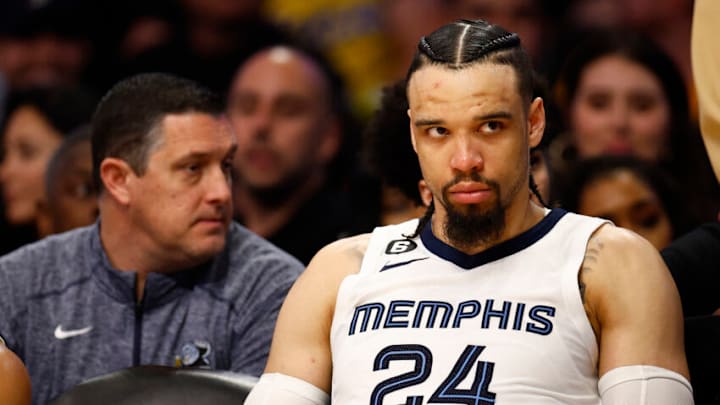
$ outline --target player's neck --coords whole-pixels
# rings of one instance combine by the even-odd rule
[[[433,235],[445,243],[469,255],[477,254],[505,241],[513,238],[526,231],[541,221],[545,214],[545,209],[534,203],[528,199],[526,199],[508,207],[504,214],[505,225],[497,237],[476,244],[471,247],[459,246],[451,241],[446,233],[444,224],[448,215],[443,207],[436,207],[436,211],[432,219],[432,223]]]

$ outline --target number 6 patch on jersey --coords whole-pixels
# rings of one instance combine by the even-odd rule
[[[407,239],[400,239],[396,240],[393,240],[389,242],[385,250],[385,254],[400,254],[408,252],[413,250],[417,248],[417,243],[411,240]]]

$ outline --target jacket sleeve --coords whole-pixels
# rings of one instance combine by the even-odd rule
[[[240,306],[235,308],[235,319],[233,329],[231,357],[231,370],[254,376],[260,376],[264,370],[267,360],[277,317],[283,302],[290,288],[304,267],[297,261],[289,256],[281,255],[280,256],[253,260],[248,264],[253,269],[253,273],[258,276],[251,279],[253,284],[249,290],[249,296],[244,297]]]
[[[17,252],[0,258],[0,336],[5,342],[6,346],[20,357],[24,359],[25,349],[23,344],[25,328],[21,323],[26,317],[27,307],[26,309],[27,298],[23,297],[24,283],[21,279],[25,275],[22,268],[19,267],[18,263],[22,263],[22,260],[17,260]]]
[[[674,279],[682,301],[683,313],[686,317],[704,315],[708,315],[720,308],[720,295],[717,294],[717,290],[720,285],[720,223],[713,222],[702,225],[672,242],[669,246],[662,250],[662,256]]]

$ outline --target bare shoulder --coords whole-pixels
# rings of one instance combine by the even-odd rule
[[[337,273],[342,277],[358,272],[368,245],[370,234],[360,234],[360,235],[344,238],[331,243],[320,250],[314,257],[308,266],[307,272],[322,272],[326,276]]]
[[[290,293],[301,291],[317,300],[325,297],[329,302],[333,302],[340,284],[347,276],[358,273],[370,238],[370,234],[362,234],[355,236],[341,239],[327,245],[318,251],[294,285]]]
[[[586,311],[594,329],[598,332],[603,319],[607,318],[626,308],[641,308],[664,300],[666,306],[679,301],[674,282],[659,252],[648,241],[631,231],[609,224],[600,227],[589,239],[583,263],[578,278],[581,294]]]
[[[347,259],[361,259],[365,253],[370,239],[371,234],[367,233],[340,239],[327,245],[318,252],[318,256],[323,256],[330,255],[338,257],[343,257]]]
[[[579,278],[582,293],[588,293],[589,284],[594,284],[596,291],[600,288],[614,290],[625,285],[631,287],[639,282],[646,283],[663,283],[672,282],[671,277],[658,251],[648,241],[631,231],[609,224],[604,224],[589,239]]]
[[[596,230],[588,241],[583,268],[589,270],[602,268],[607,273],[618,273],[630,276],[637,275],[647,272],[666,272],[667,270],[659,253],[648,241],[632,231],[609,224],[605,224]]]

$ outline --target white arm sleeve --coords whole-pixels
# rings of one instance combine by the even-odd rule
[[[311,384],[301,379],[278,373],[270,373],[268,374],[263,374],[250,393],[245,400],[244,405],[275,405],[279,404],[296,405],[330,405],[330,396],[322,390]]]
[[[678,373],[660,367],[640,365],[615,368],[607,372],[598,382],[598,387],[601,398],[601,404],[606,405],[694,405],[692,388],[688,380]]]

